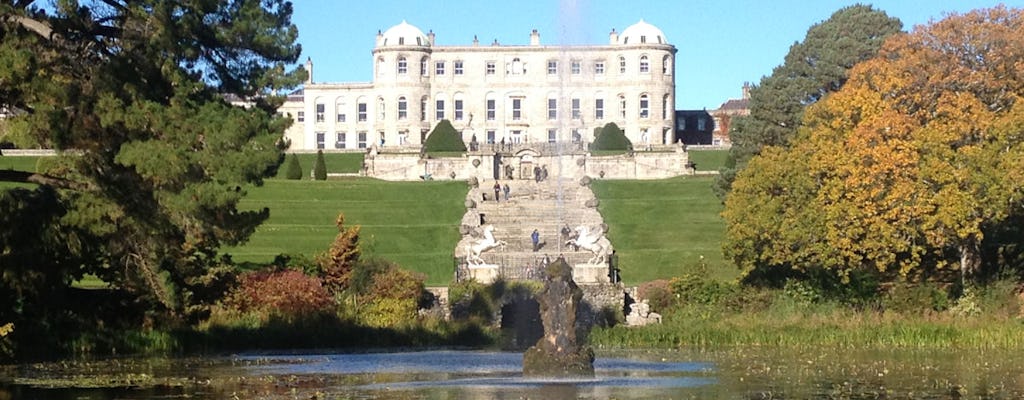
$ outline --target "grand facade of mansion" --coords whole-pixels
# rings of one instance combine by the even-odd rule
[[[436,124],[447,118],[468,142],[475,138],[482,143],[508,143],[592,141],[594,129],[614,121],[634,144],[672,144],[675,94],[674,68],[676,49],[658,28],[641,20],[619,33],[612,29],[608,45],[542,45],[538,31],[531,32],[529,45],[480,44],[475,38],[470,45],[435,46],[435,36],[403,21],[378,35],[372,52],[373,80],[368,83],[321,83],[314,80],[312,59],[306,61],[310,77],[302,89],[290,95],[280,110],[296,121],[285,134],[293,150],[336,149],[364,149],[376,145],[419,148]]]

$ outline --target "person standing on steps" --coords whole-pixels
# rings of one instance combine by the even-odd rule
[[[498,202],[500,198],[499,196],[501,191],[501,187],[500,182],[496,181],[493,187],[494,195],[495,202]]]
[[[504,199],[507,201],[509,201],[510,195],[510,188],[508,184],[506,183],[503,187]]]
[[[531,239],[533,247],[533,252],[537,252],[539,247],[539,237],[540,239],[539,232],[535,229],[534,229],[531,235]]]

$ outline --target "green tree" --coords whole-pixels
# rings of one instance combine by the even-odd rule
[[[446,118],[440,121],[428,135],[423,145],[424,151],[428,153],[439,152],[465,152],[467,149],[464,142],[462,140],[461,135]]]
[[[315,180],[327,180],[327,172],[323,152],[322,150],[318,150],[313,170]]]
[[[811,27],[803,41],[792,45],[782,64],[750,91],[750,115],[734,119],[729,133],[732,144],[726,164],[716,183],[716,193],[723,199],[729,191],[737,171],[742,170],[750,159],[766,146],[788,146],[801,124],[804,108],[842,87],[848,78],[848,70],[859,62],[874,56],[886,38],[900,31],[902,24],[898,19],[889,17],[883,12],[866,5],[855,5],[838,10],[828,19]]]
[[[616,150],[627,151],[632,149],[632,144],[615,122],[609,122],[598,132],[591,146],[592,150]]]
[[[44,171],[1,171],[0,181],[35,182],[39,190],[12,189],[2,194],[9,204],[48,204],[38,229],[49,232],[24,246],[39,248],[60,244],[34,259],[8,258],[8,252],[0,252],[0,265],[22,268],[0,290],[15,300],[0,305],[0,320],[14,321],[22,333],[26,326],[46,324],[44,315],[25,316],[57,298],[36,297],[22,286],[28,280],[58,281],[61,289],[83,273],[93,274],[162,314],[176,318],[202,316],[208,305],[222,295],[228,270],[217,255],[220,245],[242,243],[268,215],[268,210],[242,211],[236,208],[248,185],[260,184],[281,163],[281,134],[290,121],[273,113],[284,99],[270,93],[282,93],[304,80],[303,70],[288,70],[298,58],[297,31],[290,21],[293,6],[285,0],[241,1],[107,0],[99,2],[56,1],[49,10],[27,0],[0,5],[0,92],[0,103],[17,111],[6,127],[14,135],[28,135],[41,145],[58,150],[58,159]],[[0,224],[0,248],[9,248],[20,231],[40,217],[18,212],[8,216],[19,220]],[[246,109],[224,101],[227,93],[252,104]]]
[[[293,153],[288,157],[285,173],[285,178],[291,180],[301,180],[303,176],[302,168],[299,161],[297,154]]]

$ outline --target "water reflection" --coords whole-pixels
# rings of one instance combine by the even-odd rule
[[[363,354],[283,355],[252,355],[229,357],[177,359],[121,359],[84,363],[67,362],[0,367],[0,399],[87,399],[91,400],[188,398],[195,399],[323,399],[346,398],[381,399],[636,399],[659,398],[912,398],[1024,398],[1024,364],[1014,352],[953,349],[925,351],[887,350],[734,348],[709,351],[630,351],[598,354],[595,377],[582,379],[525,379],[521,373],[521,353],[443,351]]]

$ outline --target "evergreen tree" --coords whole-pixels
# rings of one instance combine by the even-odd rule
[[[615,122],[608,122],[598,133],[594,142],[590,147],[594,150],[616,150],[627,151],[632,149],[632,144]]]
[[[427,137],[423,145],[424,151],[428,153],[435,152],[465,152],[467,149],[462,139],[460,134],[446,118],[439,122]]]
[[[293,153],[288,157],[288,161],[285,172],[285,178],[291,180],[301,180],[303,175],[302,169],[298,158],[297,154]]]
[[[53,205],[37,215],[61,217],[45,219],[27,213],[3,214],[19,220],[0,223],[0,248],[11,249],[16,235],[33,220],[45,225],[34,243],[20,243],[28,248],[50,248],[33,260],[8,258],[14,253],[0,252],[0,265],[48,266],[0,281],[0,291],[15,298],[0,305],[0,321],[13,321],[21,333],[30,325],[46,326],[45,307],[60,311],[59,296],[37,296],[21,287],[37,277],[48,282],[59,282],[57,291],[84,274],[92,274],[151,308],[154,316],[199,318],[222,294],[229,269],[223,267],[218,248],[243,242],[269,214],[267,210],[242,211],[237,208],[247,186],[260,184],[281,163],[281,135],[290,122],[274,113],[284,99],[271,93],[284,93],[304,80],[304,71],[290,68],[298,59],[297,30],[290,22],[292,7],[288,0],[241,1],[122,0],[45,2],[28,0],[0,4],[0,83],[0,103],[17,111],[6,126],[11,134],[59,151],[56,160],[45,171],[0,171],[0,181],[34,182],[38,190],[6,189],[1,197],[17,204]],[[236,107],[224,100],[226,95],[253,103],[251,108]]]
[[[868,5],[854,5],[836,11],[829,19],[811,27],[803,42],[795,43],[790,49],[783,64],[775,68],[771,74],[750,90],[750,116],[735,118],[729,133],[732,144],[727,160],[716,185],[716,193],[723,199],[729,191],[737,171],[743,169],[752,156],[759,154],[765,146],[788,146],[801,124],[805,107],[816,102],[826,95],[839,89],[848,80],[848,72],[856,63],[873,57],[887,38],[900,31],[903,23]]]
[[[322,150],[318,150],[313,171],[315,180],[327,180],[327,172],[323,152]]]

